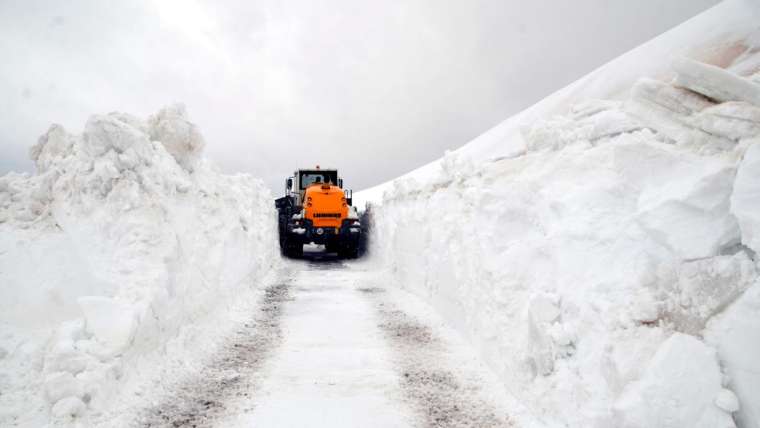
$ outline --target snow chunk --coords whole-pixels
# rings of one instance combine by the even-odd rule
[[[727,412],[733,413],[739,410],[740,406],[739,401],[736,395],[731,391],[727,389],[722,389],[718,394],[715,399],[715,405]]]
[[[708,153],[731,149],[736,145],[728,139],[708,133],[701,129],[695,116],[705,109],[711,107],[714,103],[700,95],[659,81],[645,78],[640,80],[632,87],[630,97],[624,105],[624,110],[641,121],[646,126],[654,130],[668,139],[684,146],[693,147]]]
[[[45,365],[46,370],[59,370],[77,374],[85,370],[94,360],[92,357],[80,351],[69,349],[54,353],[52,352],[46,356]]]
[[[165,108],[148,118],[148,123],[150,138],[154,141],[159,141],[164,147],[175,159],[180,165],[192,172],[194,164],[201,153],[205,143],[196,125],[189,121],[184,104],[177,104]]]
[[[754,137],[760,134],[760,108],[744,102],[726,102],[703,110],[696,116],[696,122],[701,129],[711,134],[717,135],[735,140]]]
[[[37,144],[30,149],[30,158],[34,161],[38,171],[42,173],[48,170],[50,166],[64,157],[70,154],[71,147],[74,143],[72,139],[61,125],[53,124],[46,133],[39,138]]]
[[[128,149],[137,146],[148,146],[150,143],[147,135],[129,124],[121,120],[115,115],[92,115],[86,123],[83,138],[83,149],[89,155],[95,158],[102,156],[110,150],[114,150],[117,153],[123,153]]]
[[[547,323],[551,323],[557,320],[560,314],[559,303],[559,296],[548,293],[542,293],[533,296],[530,300],[529,305],[529,311],[530,319],[536,324]]]
[[[118,353],[131,343],[137,324],[137,320],[134,309],[130,306],[119,302],[114,299],[106,297],[87,296],[78,298],[77,301],[83,312],[86,320],[86,329],[88,333],[94,335],[97,341],[107,347],[108,351]]]
[[[705,340],[716,347],[723,366],[728,376],[730,386],[737,396],[742,406],[734,416],[742,428],[760,428],[760,316],[760,280],[758,280],[734,303],[723,312],[710,320],[704,333]]]
[[[74,417],[82,416],[86,409],[85,403],[80,399],[76,397],[66,397],[55,403],[51,410],[52,415],[57,418]]]
[[[755,252],[760,254],[760,140],[756,140],[746,151],[737,173],[733,190],[730,201],[732,214],[737,218],[741,232],[741,242]]]
[[[661,144],[621,144],[614,147],[614,166],[633,188],[639,189],[637,222],[657,241],[672,249],[683,259],[692,259],[716,256],[722,247],[739,242],[739,230],[735,219],[729,215],[729,197],[733,183],[735,172],[733,163],[724,159],[699,156],[680,149]]]
[[[691,336],[676,333],[663,343],[649,364],[642,378],[628,385],[613,406],[615,426],[622,428],[674,427],[693,428],[724,428],[735,427],[732,416],[713,404],[722,391],[720,369],[713,349]]]
[[[673,69],[678,73],[674,83],[721,102],[730,101],[743,101],[760,106],[760,86],[752,81],[715,66],[703,63],[686,58],[679,58],[673,62]]]
[[[630,100],[639,101],[658,108],[657,110],[664,110],[675,114],[674,119],[681,119],[714,105],[715,103],[701,95],[695,93],[660,81],[648,78],[641,78],[634,85],[631,90]]]
[[[757,275],[754,263],[743,251],[731,256],[721,256],[682,263],[679,271],[678,286],[672,301],[676,307],[672,309],[671,316],[677,329],[682,332],[696,334],[702,330],[707,320],[716,313],[726,307],[751,286]]]
[[[530,130],[526,137],[528,149],[534,151],[547,149],[552,150],[557,150],[576,143],[593,143],[606,138],[611,138],[621,134],[635,131],[642,128],[642,124],[621,110],[619,103],[600,100],[592,100],[572,106],[569,116],[558,116],[550,119],[537,122]]]
[[[67,396],[82,396],[82,387],[80,382],[69,372],[55,372],[45,377],[44,386],[45,395],[49,402],[54,403]]]
[[[549,375],[554,369],[555,352],[551,326],[560,317],[559,300],[559,296],[547,293],[533,295],[528,304],[528,333],[530,353],[528,365],[536,374],[540,374],[544,376]]]
[[[76,347],[75,342],[84,339],[85,335],[85,322],[82,318],[65,322],[60,325],[49,342],[48,351],[44,359],[44,371],[49,372],[65,371],[76,375],[86,370],[92,364],[98,361],[92,356],[87,354],[82,350]]]

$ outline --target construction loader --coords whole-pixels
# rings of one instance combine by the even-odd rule
[[[338,177],[337,169],[322,169],[318,166],[313,169],[298,169],[285,182],[285,196],[274,200],[278,213],[280,247],[284,255],[290,257],[301,257],[303,253],[303,245],[310,244],[324,245],[327,252],[334,252],[345,258],[357,258],[362,232],[361,223],[356,209],[352,205],[352,190],[343,190],[343,179]]]

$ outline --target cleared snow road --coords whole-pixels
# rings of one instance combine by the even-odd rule
[[[468,347],[437,322],[427,307],[402,292],[393,292],[378,284],[373,272],[363,270],[360,264],[348,265],[335,261],[290,261],[288,278],[268,291],[251,330],[230,339],[230,345],[192,385],[185,385],[175,398],[153,410],[153,417],[142,425],[160,426],[277,427],[406,427],[410,426],[460,427],[510,426],[499,388],[487,380],[489,375],[472,355]]]
[[[293,300],[285,307],[282,327],[284,341],[268,367],[267,377],[255,392],[252,411],[233,416],[218,425],[223,426],[301,427],[305,426],[348,427],[366,426],[389,427],[409,426],[413,418],[402,403],[403,395],[398,384],[398,377],[371,303],[354,288],[356,276],[347,272],[345,267],[337,263],[322,264],[293,262],[303,267],[293,282],[292,289]]]

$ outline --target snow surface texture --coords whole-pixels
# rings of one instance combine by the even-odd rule
[[[369,200],[373,221],[372,258],[388,270],[389,281],[407,288],[429,301],[475,345],[510,393],[530,408],[533,419],[519,421],[529,426],[539,421],[548,426],[644,428],[649,427],[760,427],[760,284],[758,263],[760,220],[760,46],[760,4],[738,0],[725,2],[694,20],[614,62],[439,160],[399,179],[357,195],[357,200]],[[620,85],[636,71],[638,79],[629,79],[626,92]]]
[[[182,104],[166,108],[145,120],[121,113],[91,116],[82,134],[71,134],[54,124],[30,151],[38,171],[34,176],[10,173],[0,179],[0,425],[42,426],[50,420],[55,424],[86,420],[88,413],[109,409],[121,387],[173,350],[196,347],[198,343],[182,343],[183,331],[198,323],[212,323],[239,297],[252,290],[278,261],[273,210],[270,195],[261,182],[246,175],[226,176],[217,172],[201,158],[203,140],[194,124],[189,122]]]

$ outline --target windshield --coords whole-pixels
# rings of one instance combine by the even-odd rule
[[[300,181],[302,190],[314,183],[325,183],[329,182],[336,186],[337,182],[337,172],[333,171],[305,171],[301,173]]]

